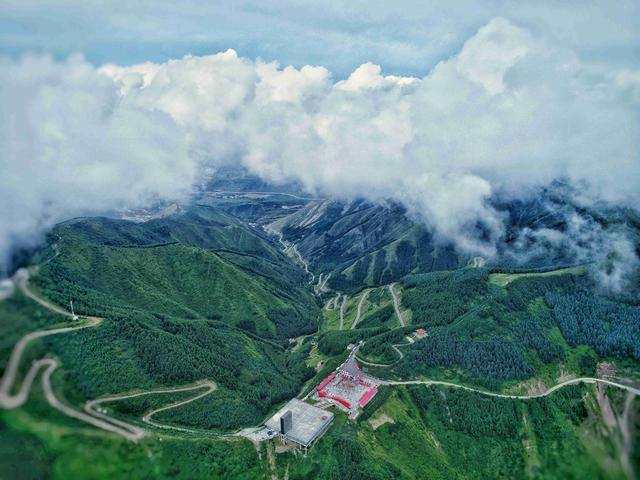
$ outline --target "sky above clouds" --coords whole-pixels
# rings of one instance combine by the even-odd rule
[[[581,194],[575,200],[590,205],[600,202],[640,209],[640,63],[638,59],[637,6],[624,2],[608,3],[536,2],[535,7],[488,1],[481,10],[464,1],[445,6],[393,3],[331,3],[321,10],[308,2],[219,4],[206,8],[199,3],[135,2],[134,6],[113,7],[113,2],[35,2],[0,5],[0,43],[7,54],[0,61],[0,166],[0,194],[9,200],[0,204],[0,253],[69,216],[184,197],[205,173],[222,165],[240,163],[254,173],[275,182],[296,180],[310,191],[346,199],[361,196],[376,201],[391,199],[404,203],[410,213],[465,252],[491,257],[505,235],[504,216],[490,201],[495,197],[520,199],[560,178]],[[624,250],[634,253],[623,237]]]
[[[640,28],[640,3],[633,0],[600,1],[544,0],[529,2],[488,0],[484,1],[413,1],[359,0],[318,2],[309,0],[221,0],[213,2],[194,0],[138,0],[130,2],[102,0],[4,0],[0,5],[0,52],[15,55],[28,51],[54,54],[58,59],[80,51],[94,64],[110,63],[130,64],[148,61],[161,62],[187,54],[202,55],[234,48],[241,56],[279,62],[285,66],[323,65],[341,80],[361,64],[369,61],[380,65],[390,74],[423,76],[440,61],[456,53],[465,41],[492,18],[504,17],[536,35],[575,51],[583,58],[602,65],[637,63],[640,50],[637,33]]]

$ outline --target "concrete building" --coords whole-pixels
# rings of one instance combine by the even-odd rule
[[[284,442],[292,442],[306,450],[314,442],[328,429],[334,418],[334,414],[294,398],[284,406],[272,417],[265,423],[266,427],[281,437]]]

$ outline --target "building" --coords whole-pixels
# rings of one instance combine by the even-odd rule
[[[305,450],[315,442],[328,429],[334,418],[334,414],[294,398],[290,401],[265,423],[266,427],[282,438],[286,442],[291,442],[305,449]]]
[[[321,383],[316,386],[314,398],[321,402],[328,403],[343,411],[348,414],[351,419],[356,418],[360,412],[373,398],[377,394],[378,380],[366,374],[360,367],[355,357],[358,347],[354,347],[345,362],[333,373],[324,379]]]
[[[418,339],[424,338],[427,334],[426,330],[422,328],[419,328],[415,330],[415,334]]]

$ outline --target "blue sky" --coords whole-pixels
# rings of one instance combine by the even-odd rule
[[[334,78],[343,78],[357,66],[367,61],[380,64],[387,73],[407,75],[424,75],[437,62],[454,54],[474,32],[492,18],[502,16],[557,45],[564,45],[579,53],[579,57],[607,65],[639,65],[640,47],[637,33],[640,29],[640,2],[627,0],[593,2],[583,1],[563,1],[509,2],[490,0],[481,2],[459,1],[434,2],[424,1],[260,1],[224,0],[215,2],[154,0],[126,1],[66,0],[4,0],[0,5],[0,54],[19,56],[26,52],[48,53],[60,59],[74,53],[81,53],[94,64],[111,63],[125,65],[147,61],[159,62],[189,54],[202,55],[234,48],[241,56],[277,61],[284,65],[321,64],[333,72]]]

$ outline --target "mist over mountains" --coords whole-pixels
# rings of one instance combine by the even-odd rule
[[[204,57],[189,56],[161,64],[148,63],[126,67],[107,65],[97,68],[78,56],[59,62],[47,57],[25,57],[19,60],[3,59],[0,65],[2,141],[0,191],[0,253],[6,258],[12,247],[32,240],[57,221],[73,216],[133,206],[147,206],[162,200],[183,200],[221,167],[239,165],[271,184],[296,182],[304,191],[342,201],[362,198],[373,203],[392,201],[401,204],[410,218],[427,226],[439,244],[450,244],[463,255],[491,258],[512,256],[520,262],[550,249],[572,250],[576,258],[591,260],[596,253],[603,265],[603,284],[617,290],[637,267],[637,232],[628,226],[640,205],[639,118],[640,72],[589,63],[564,47],[555,46],[507,20],[497,17],[472,36],[455,56],[443,60],[422,78],[385,76],[378,65],[365,63],[344,80],[337,80],[322,66],[306,66],[299,69],[240,57],[232,50]],[[511,205],[536,204],[559,218],[555,228],[543,223],[517,225]],[[542,189],[564,184],[560,198],[540,198]],[[608,221],[613,206],[623,208],[622,220]]]

